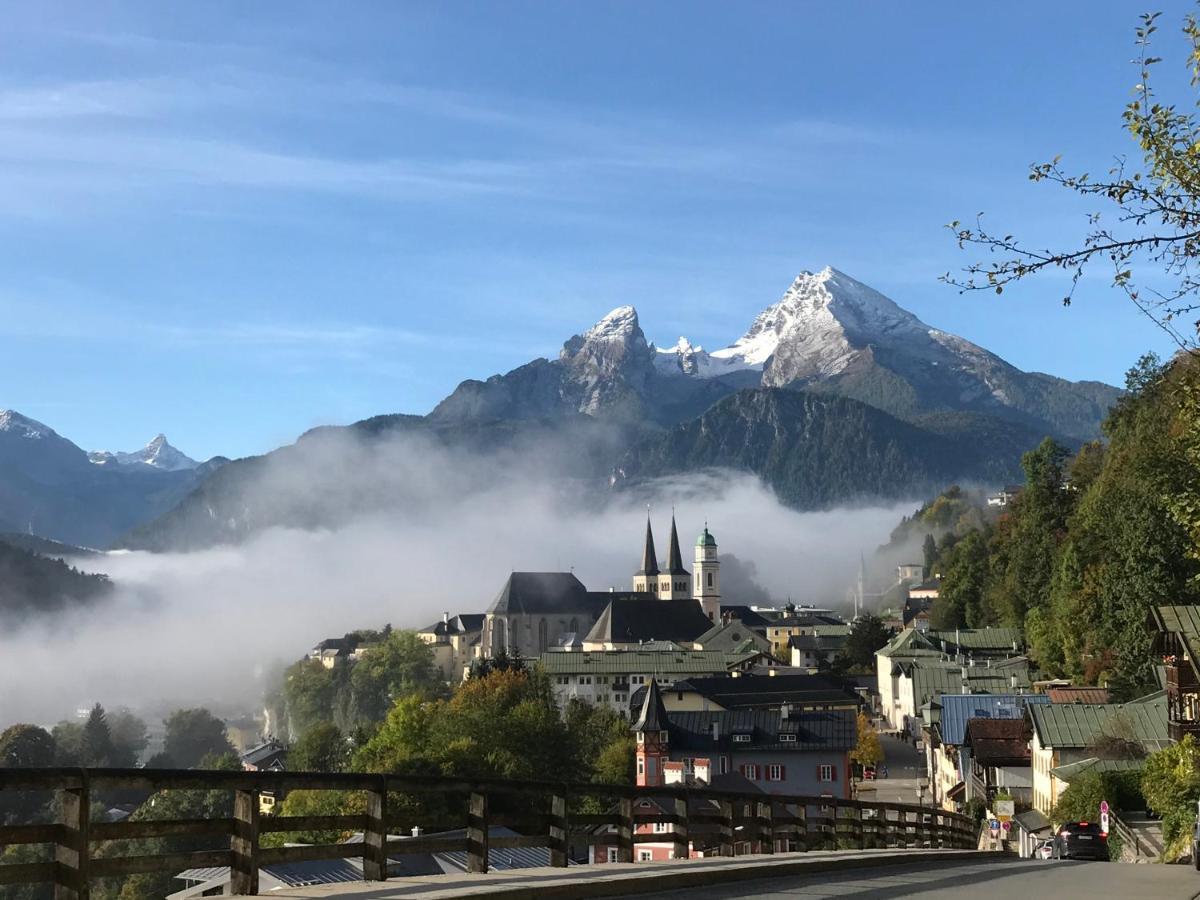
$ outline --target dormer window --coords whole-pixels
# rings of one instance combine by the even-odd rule
[[[749,743],[751,740],[751,735],[746,733],[735,733],[732,740],[736,743]]]
[[[781,742],[789,742],[794,743],[798,740],[796,734],[792,733],[782,733],[778,736]]]

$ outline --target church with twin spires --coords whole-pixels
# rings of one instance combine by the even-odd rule
[[[589,591],[572,572],[513,572],[486,614],[481,639],[481,654],[491,659],[503,650],[510,655],[533,657],[552,649],[608,650],[636,648],[652,641],[676,642],[686,646],[721,622],[720,566],[716,541],[706,525],[695,543],[692,573],[684,567],[675,519],[672,515],[666,565],[659,567],[651,523],[648,515],[640,566],[633,576],[631,591]]]

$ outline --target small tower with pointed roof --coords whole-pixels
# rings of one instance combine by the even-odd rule
[[[694,558],[695,570],[693,585],[693,596],[699,603],[704,614],[714,623],[719,622],[721,617],[721,603],[719,561],[716,541],[709,531],[706,523],[703,531],[697,539]]]
[[[690,587],[691,575],[683,566],[675,519],[672,513],[670,538],[668,559],[666,569],[660,572],[658,583],[658,598],[667,600],[684,599],[690,596]]]
[[[663,765],[669,758],[669,721],[656,680],[650,678],[638,718],[631,727],[636,739],[636,786],[658,786],[664,784]]]
[[[633,580],[633,591],[640,592],[657,593],[657,589],[660,573],[657,561],[650,519],[648,512],[647,517],[645,539],[641,567],[635,574]]]

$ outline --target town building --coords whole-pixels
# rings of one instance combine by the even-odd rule
[[[694,649],[703,650],[738,651],[753,651],[770,652],[770,644],[764,634],[743,624],[739,619],[723,618],[723,620],[714,625],[694,640]]]
[[[564,709],[571,699],[609,707],[627,717],[632,693],[652,680],[676,681],[691,676],[725,676],[750,669],[768,657],[759,651],[741,652],[699,651],[678,648],[665,650],[654,649],[583,652],[549,652],[542,655],[539,662],[549,677],[559,706]]]
[[[985,795],[987,782],[982,779],[973,785],[971,778],[974,765],[967,732],[973,721],[1026,721],[1028,706],[1035,704],[1049,704],[1049,698],[1028,692],[1023,694],[1011,693],[968,693],[938,694],[928,706],[935,716],[922,715],[927,771],[933,802],[952,812],[974,797]],[[1017,787],[1032,787],[1028,784],[1019,784],[1019,774],[1013,774],[1011,780]]]
[[[1095,705],[1046,703],[1030,707],[1033,730],[1032,751],[1033,785],[1033,801],[1035,808],[1048,815],[1067,783],[1053,773],[1062,766],[1096,757],[1096,744],[1104,739],[1117,738],[1136,741],[1148,753],[1162,749],[1171,743],[1168,725],[1168,697],[1163,691],[1122,704]]]
[[[435,665],[440,669],[445,680],[452,683],[460,681],[477,655],[481,639],[485,616],[481,614],[460,614],[452,617],[445,611],[441,620],[416,632],[418,637],[433,650]]]
[[[968,721],[964,742],[970,764],[969,774],[965,782],[967,802],[978,796],[990,810],[992,801],[1001,790],[1005,791],[1022,807],[1032,806],[1031,725],[1025,716],[1012,719],[992,719],[974,718]]]
[[[850,753],[857,744],[856,711],[849,709],[795,712],[784,706],[777,712],[754,710],[699,711],[668,713],[657,680],[651,680],[632,728],[636,741],[637,784],[644,787],[666,784],[665,764],[681,762],[684,776],[706,767],[713,777],[736,772],[768,794],[850,797]]]
[[[792,637],[816,634],[815,629],[819,626],[847,626],[843,619],[831,614],[814,612],[804,609],[789,606],[788,614],[776,620],[768,622],[765,635],[771,644],[772,652],[782,661],[789,658],[789,641]]]
[[[1200,738],[1200,606],[1160,606],[1152,609],[1149,615],[1148,627],[1155,636],[1153,648],[1165,665],[1165,683],[1170,738],[1179,742],[1188,733]]]
[[[716,540],[706,527],[695,542],[695,577],[683,567],[676,525],[672,516],[668,557],[665,569],[659,568],[651,524],[647,521],[641,564],[633,576],[631,591],[590,592],[573,573],[553,573],[513,572],[484,617],[480,638],[481,655],[491,659],[503,650],[510,656],[536,657],[555,647],[573,646],[576,638],[583,649],[605,650],[633,648],[649,640],[678,642],[690,645],[722,619],[718,549]]]
[[[785,707],[791,712],[822,711],[837,709],[856,711],[863,705],[862,697],[836,677],[801,673],[781,674],[739,674],[734,677],[712,676],[690,677],[660,684],[660,694],[668,713],[746,710],[782,712]],[[641,709],[647,687],[640,687],[633,694],[631,708]]]
[[[813,634],[792,635],[788,640],[787,650],[791,667],[814,672],[824,668],[833,661],[845,647],[849,639],[849,626],[827,625],[815,627]],[[823,633],[818,629],[831,629]]]

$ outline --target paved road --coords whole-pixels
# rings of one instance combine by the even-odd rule
[[[1006,900],[1053,900],[1060,897],[1075,900],[1193,900],[1200,891],[1200,874],[1188,866],[1130,865],[1098,863],[1012,860],[1003,862],[889,867],[854,873],[829,873],[802,878],[760,879],[736,885],[643,895],[661,900],[821,900],[825,898],[853,898],[857,900],[890,900],[894,898],[918,898],[922,900],[953,900],[991,898]]]
[[[859,798],[866,800],[917,803],[922,796],[918,791],[918,779],[925,776],[925,762],[923,754],[914,749],[910,741],[904,741],[890,735],[881,735],[881,743],[889,776],[873,782],[863,782],[859,784]],[[923,797],[925,802],[930,802],[927,790]]]

